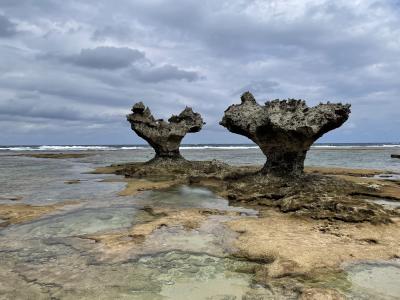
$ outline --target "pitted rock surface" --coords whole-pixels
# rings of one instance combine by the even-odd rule
[[[132,113],[127,116],[127,120],[130,122],[132,130],[139,136],[147,141],[156,153],[155,159],[183,159],[180,153],[179,148],[182,140],[187,133],[194,133],[200,131],[204,123],[200,114],[193,112],[192,108],[187,107],[178,115],[174,115],[169,118],[167,122],[162,119],[155,120],[149,108],[145,106],[142,102],[137,102],[132,108]]]
[[[309,108],[303,100],[287,99],[289,100],[275,100],[266,102],[264,106],[259,105],[253,96],[250,92],[246,92],[241,97],[241,104],[232,105],[225,111],[224,116],[220,124],[225,127],[230,131],[247,137],[257,144],[261,149],[268,159],[262,171],[263,173],[278,176],[297,176],[303,173],[305,156],[307,152],[313,143],[324,134],[339,127],[348,119],[350,111],[350,104],[333,103],[321,104]]]

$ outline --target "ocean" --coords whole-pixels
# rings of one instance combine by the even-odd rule
[[[313,145],[308,153],[305,165],[308,166],[344,167],[353,168],[380,169],[400,172],[400,159],[390,158],[391,154],[400,153],[400,143],[320,143]],[[95,152],[95,156],[84,159],[84,161],[98,165],[102,165],[113,163],[135,161],[145,161],[152,158],[154,154],[152,148],[146,145],[15,145],[11,146],[0,146],[0,156],[14,154],[50,152]],[[180,147],[183,156],[191,160],[208,160],[217,159],[233,165],[245,165],[264,164],[265,158],[256,144],[185,144]]]
[[[251,217],[255,211],[238,207],[230,207],[228,201],[203,188],[180,186],[167,190],[149,191],[133,196],[122,196],[118,193],[126,186],[123,178],[115,175],[95,174],[90,173],[94,168],[117,163],[150,160],[154,155],[153,149],[145,145],[15,145],[11,146],[0,146],[0,203],[6,211],[6,206],[33,205],[58,205],[67,201],[74,203],[47,215],[33,220],[0,228],[0,279],[0,295],[5,295],[5,299],[149,299],[270,299],[270,291],[262,286],[253,284],[253,275],[234,270],[252,268],[254,263],[233,259],[224,255],[229,246],[229,241],[235,237],[222,223],[230,218],[226,216],[210,216],[198,230],[187,230],[178,226],[166,229],[161,226],[144,245],[139,259],[134,252],[135,248],[122,248],[112,252],[90,239],[90,235],[112,234],[126,231],[135,224],[145,224],[156,217],[148,213],[148,208],[186,209],[193,208],[236,210]],[[317,144],[308,152],[306,166],[319,166],[376,169],[400,172],[400,159],[391,158],[391,154],[400,153],[400,144],[370,144]],[[371,292],[372,298],[383,293],[390,295],[398,293],[398,280],[400,276],[400,266],[394,265],[363,265],[347,272],[353,277],[330,280],[323,284],[340,288],[359,278],[363,286],[354,284],[353,294]],[[265,157],[257,146],[251,144],[203,145],[183,145],[180,153],[189,160],[220,160],[233,165],[263,165]],[[94,154],[86,157],[60,159],[38,158],[19,155],[50,152],[87,153]],[[386,284],[382,293],[382,282]]]

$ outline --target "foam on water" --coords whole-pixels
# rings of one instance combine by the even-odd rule
[[[21,145],[17,146],[0,146],[0,151],[86,151],[90,150],[95,151],[104,151],[127,150],[138,150],[151,148],[147,145],[41,145],[37,146],[27,145]],[[212,150],[239,150],[258,149],[258,146],[253,144],[195,144],[193,145],[183,145],[179,148],[182,150],[203,150],[207,149]],[[377,144],[369,143],[368,144],[362,143],[359,144],[355,143],[353,144],[314,144],[311,148],[320,149],[333,149],[376,148],[399,148],[400,144],[394,143],[375,143]]]

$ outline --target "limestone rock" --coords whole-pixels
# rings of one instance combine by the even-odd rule
[[[137,102],[132,108],[132,113],[127,116],[127,120],[130,122],[132,130],[139,136],[147,141],[156,153],[155,158],[170,159],[182,159],[179,150],[180,144],[182,140],[187,133],[194,133],[201,130],[204,123],[200,114],[193,112],[192,108],[187,107],[178,115],[174,115],[169,118],[167,122],[161,119],[156,120],[153,116],[149,108],[145,106],[142,102]]]
[[[350,111],[350,105],[338,103],[336,104],[329,103],[325,104],[320,104],[314,107],[308,107],[304,100],[287,99],[289,100],[275,100],[266,102],[264,106],[259,105],[253,96],[250,92],[246,92],[241,97],[241,104],[232,105],[225,111],[224,116],[220,124],[225,127],[230,131],[247,137],[257,144],[267,157],[267,161],[262,171],[264,173],[279,176],[299,175],[303,173],[305,156],[307,152],[312,144],[325,133],[339,127],[348,119]]]

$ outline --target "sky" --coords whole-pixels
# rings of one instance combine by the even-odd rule
[[[201,132],[187,135],[183,143],[247,143],[247,139],[229,132],[218,124],[229,104],[240,103],[240,94],[249,89],[260,104],[268,100],[289,98],[304,99],[311,106],[327,101],[349,103],[353,106],[351,116],[344,125],[321,138],[318,142],[400,142],[400,2],[392,0],[371,1],[325,0],[201,0],[120,0],[116,1],[96,0],[0,0],[0,145],[27,144],[136,144],[145,142],[133,133],[125,117],[135,102],[142,101],[151,109],[156,118],[167,118],[189,106],[202,115],[206,123]]]

